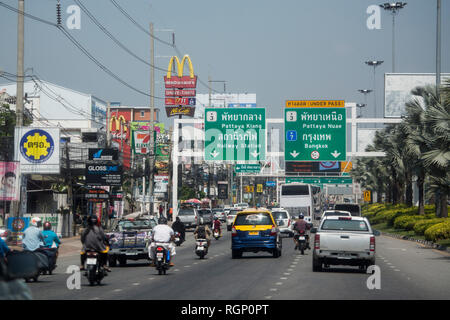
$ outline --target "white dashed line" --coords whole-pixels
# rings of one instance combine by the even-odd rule
[[[279,290],[275,288],[271,288],[270,291],[277,291]]]
[[[401,270],[397,269],[394,269],[394,271],[399,272]]]
[[[284,275],[290,275],[292,273],[284,273]]]
[[[140,283],[133,283],[134,286],[136,286],[140,285]]]
[[[287,280],[289,278],[285,277],[281,277],[280,280]]]
[[[148,280],[152,280],[156,278],[152,277],[150,278],[148,278]],[[175,269],[175,271],[176,271],[176,270]]]
[[[114,292],[119,292],[123,290],[124,289],[115,289]]]
[[[277,282],[276,285],[282,285],[284,283],[280,282]]]
[[[271,299],[273,297],[271,296],[266,296],[265,299]]]

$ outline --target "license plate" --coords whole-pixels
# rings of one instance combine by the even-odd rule
[[[345,259],[351,259],[351,254],[345,253],[341,253],[343,254],[338,254],[338,258]]]
[[[258,232],[249,232],[249,235],[257,235],[260,233]]]
[[[175,237],[175,240],[177,243],[180,239],[177,237],[176,239]]]
[[[303,236],[300,236],[299,239],[300,240],[304,240],[307,239]]]
[[[205,250],[204,249],[202,246],[198,246],[196,250],[201,251]]]
[[[86,262],[88,266],[89,265],[96,265],[97,261],[97,259],[95,258],[88,258]]]
[[[136,255],[139,253],[135,252],[126,252],[126,255]]]
[[[156,257],[157,255],[157,258],[162,258],[163,257],[163,253],[157,253]]]

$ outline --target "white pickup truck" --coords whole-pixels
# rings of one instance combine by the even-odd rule
[[[328,267],[331,265],[342,265],[359,266],[361,270],[366,270],[368,266],[375,264],[375,235],[380,234],[372,230],[370,224],[367,219],[362,217],[340,216],[325,216],[320,223],[319,228],[314,228],[310,231],[314,235],[313,264],[313,272],[322,271],[322,266]]]

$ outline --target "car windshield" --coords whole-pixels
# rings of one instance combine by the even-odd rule
[[[227,215],[238,215],[236,214],[242,210],[230,210],[229,214]]]
[[[324,213],[324,216],[349,216],[349,213],[345,212],[333,211],[328,211]]]
[[[180,209],[178,213],[178,215],[194,215],[195,213],[194,214],[194,209]]]
[[[200,210],[198,211],[200,215],[210,215],[211,213],[211,211],[209,210]]]
[[[325,220],[321,228],[323,230],[331,230],[352,231],[368,231],[368,227],[365,221],[359,220],[337,220],[331,219],[329,220]]]
[[[292,186],[286,185],[282,187],[282,194],[283,196],[298,195],[309,195],[309,189],[308,185],[294,185]]]
[[[239,214],[236,218],[234,225],[273,225],[272,220],[269,213],[249,213],[247,214]]]
[[[157,224],[156,221],[148,219],[144,219],[146,220],[127,220],[119,221],[118,226],[119,231],[131,230],[140,229],[152,229]]]
[[[287,212],[281,211],[276,211],[278,212],[273,212],[272,214],[274,219],[278,220],[279,219],[288,219],[288,217]]]

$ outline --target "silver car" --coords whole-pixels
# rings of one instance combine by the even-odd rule
[[[177,215],[180,219],[180,221],[184,224],[186,228],[195,228],[198,224],[200,222],[199,219],[198,210],[192,207],[183,207],[181,208],[180,208]]]
[[[238,212],[242,211],[242,209],[240,208],[232,208],[227,215],[227,231],[231,231],[232,230],[232,226],[235,218]]]
[[[286,234],[290,237],[293,237],[294,234],[293,229],[293,223],[296,222],[292,220],[290,215],[288,211],[286,210],[281,209],[277,208],[272,210],[272,215],[281,233],[282,234]]]

